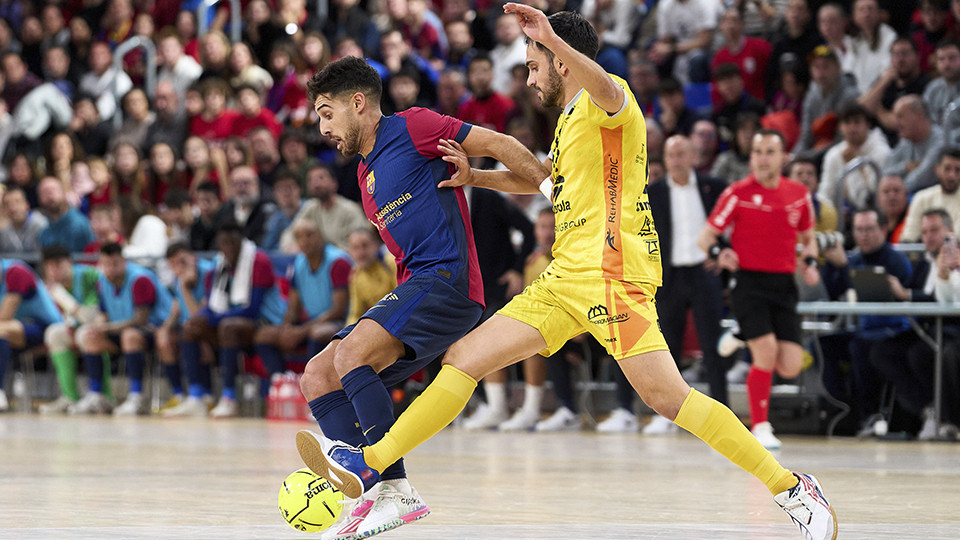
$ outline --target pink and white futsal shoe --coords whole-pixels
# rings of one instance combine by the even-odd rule
[[[375,502],[366,517],[360,525],[358,533],[358,538],[367,538],[426,517],[430,513],[430,509],[424,502],[415,489],[409,487],[409,493],[400,490],[389,483],[380,483],[380,492]]]

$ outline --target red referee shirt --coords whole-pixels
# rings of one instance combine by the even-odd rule
[[[772,189],[763,187],[752,173],[747,177],[729,186],[721,195],[708,219],[708,223],[719,232],[732,227],[731,246],[738,256],[740,268],[744,270],[773,273],[793,273],[796,267],[796,255],[797,233],[811,229],[814,225],[814,213],[810,194],[803,184],[781,176],[778,186]]]

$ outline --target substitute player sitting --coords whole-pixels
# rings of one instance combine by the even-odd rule
[[[364,209],[397,262],[399,286],[366,311],[358,323],[342,329],[321,353],[309,361],[300,386],[323,433],[355,444],[376,443],[394,422],[393,401],[386,387],[404,380],[441,354],[475,325],[483,309],[483,290],[466,198],[461,188],[437,187],[453,172],[439,147],[441,140],[456,139],[470,155],[491,155],[534,184],[549,174],[526,148],[510,137],[420,108],[412,108],[391,116],[383,116],[379,107],[382,90],[381,77],[363,59],[347,56],[329,64],[311,80],[308,86],[319,121],[320,133],[335,141],[343,156],[362,155],[357,175]],[[344,510],[342,521],[329,528],[329,538],[363,537],[427,516],[429,509],[407,480],[402,460],[395,460],[383,471],[384,485],[350,510]]]
[[[348,306],[348,287],[352,264],[346,252],[325,241],[317,223],[307,219],[297,219],[291,226],[295,240],[301,252],[294,259],[286,312],[281,326],[264,326],[257,330],[255,338],[257,348],[268,370],[272,372],[282,371],[282,360],[276,352],[291,353],[305,344],[311,357],[319,353],[343,326]],[[269,346],[270,352],[263,351]]]
[[[536,8],[508,2],[504,11],[516,14],[527,38],[528,85],[535,87],[544,106],[563,106],[549,160],[553,171],[552,199],[557,216],[554,260],[539,279],[478,328],[449,348],[439,375],[378,442],[361,449],[304,430],[297,437],[300,454],[309,467],[353,498],[376,485],[380,472],[458,417],[482,377],[538,352],[555,353],[571,337],[588,332],[602,342],[642,398],[657,413],[676,422],[763,482],[808,539],[836,539],[836,519],[815,478],[785,470],[727,407],[689,387],[681,377],[658,326],[654,295],[661,281],[660,252],[647,196],[645,125],[640,109],[625,81],[607,74],[594,60],[599,47],[598,34],[582,16],[562,11],[548,18]],[[458,165],[458,174],[449,185],[465,181],[481,186],[522,193],[536,192],[536,181],[510,172],[470,172],[465,155],[451,142],[449,159]],[[596,465],[585,460],[584,468]]]

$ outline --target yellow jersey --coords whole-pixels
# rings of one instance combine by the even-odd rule
[[[618,113],[611,115],[596,105],[584,88],[568,103],[558,121],[551,150],[553,183],[552,200],[556,223],[556,238],[553,248],[554,260],[548,269],[559,276],[600,277],[616,280],[661,285],[660,245],[650,209],[647,191],[648,171],[645,122],[640,108],[626,82],[618,77],[609,75],[624,91],[624,105]]]

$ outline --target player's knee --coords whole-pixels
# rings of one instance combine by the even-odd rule
[[[141,331],[133,328],[126,328],[121,333],[121,348],[124,352],[137,351],[143,351],[146,347],[146,341]]]
[[[72,344],[72,340],[70,334],[69,329],[65,323],[56,323],[47,327],[44,334],[44,343],[51,352],[57,352],[69,350]]]
[[[304,373],[300,380],[300,384],[301,390],[306,399],[309,401],[339,389],[340,387],[339,378],[333,367],[330,356],[322,353],[309,360],[305,368]]]
[[[365,365],[370,365],[374,359],[372,354],[354,340],[344,339],[334,352],[333,363],[336,372],[341,376],[345,375],[358,367]]]

